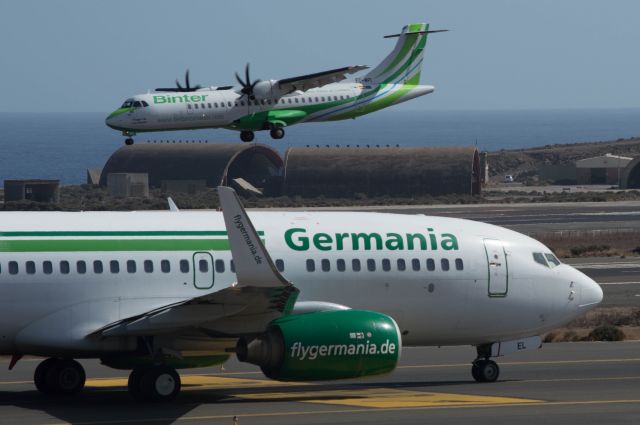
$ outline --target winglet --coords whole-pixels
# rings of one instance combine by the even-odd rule
[[[239,286],[274,287],[292,285],[278,271],[242,205],[234,190],[224,186],[218,186],[218,193],[225,223]]]
[[[179,209],[171,197],[169,197],[167,198],[169,209],[172,212],[179,212]]]

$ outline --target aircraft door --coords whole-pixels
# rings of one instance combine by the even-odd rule
[[[211,254],[207,252],[197,252],[193,254],[193,259],[192,263],[193,269],[194,286],[198,289],[210,289],[214,284],[214,279],[213,258]]]
[[[508,267],[507,256],[505,252],[504,247],[501,241],[492,239],[484,239],[484,244],[488,266],[488,293],[489,297],[506,297],[508,290]]]

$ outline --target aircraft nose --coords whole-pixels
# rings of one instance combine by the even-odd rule
[[[594,307],[601,303],[603,299],[603,293],[602,289],[599,284],[590,278],[585,275],[580,283],[581,287],[581,302],[579,306],[581,308],[589,309]]]

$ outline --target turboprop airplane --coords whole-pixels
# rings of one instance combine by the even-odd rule
[[[540,334],[577,317],[602,301],[602,290],[592,279],[558,260],[546,246],[522,234],[493,225],[452,218],[358,212],[245,212],[233,189],[218,188],[222,212],[177,210],[149,212],[5,212],[0,214],[0,354],[12,356],[10,370],[23,355],[48,356],[35,370],[34,383],[43,394],[74,394],[84,387],[85,373],[77,358],[98,358],[108,367],[131,370],[128,389],[136,399],[163,401],[175,397],[181,389],[177,369],[223,364],[233,352],[240,361],[257,364],[268,378],[285,381],[332,380],[392,372],[400,358],[402,346],[473,345],[478,349],[470,370],[475,381],[496,381],[500,371],[493,357],[540,347]]]
[[[155,92],[133,96],[125,100],[121,107],[110,114],[106,120],[108,126],[121,132],[126,137],[125,144],[132,144],[134,135],[141,132],[148,132],[211,128],[223,128],[239,131],[241,140],[247,142],[254,140],[254,131],[269,130],[272,138],[279,139],[284,138],[284,127],[305,122],[333,121],[354,118],[433,92],[434,86],[420,84],[423,56],[428,34],[447,30],[429,30],[429,25],[424,23],[406,25],[400,34],[389,35],[384,38],[398,38],[394,50],[377,66],[361,78],[345,81],[348,75],[369,68],[361,65],[345,67],[301,76],[276,80],[251,80],[247,63],[244,81],[236,72],[236,78],[240,86],[208,87],[190,86],[188,69],[183,87],[176,79],[176,88],[158,88]]]

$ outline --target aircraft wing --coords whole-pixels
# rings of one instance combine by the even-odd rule
[[[278,87],[282,90],[288,93],[298,90],[303,91],[333,83],[346,79],[348,74],[352,74],[368,68],[368,66],[360,65],[349,66],[316,73],[283,79],[277,81]]]
[[[196,328],[212,334],[236,336],[263,332],[271,321],[292,311],[299,291],[279,273],[233,189],[219,186],[218,191],[237,276],[237,281],[229,287],[219,291],[152,310],[143,314],[110,324],[92,333],[107,337],[111,336],[152,335]]]

